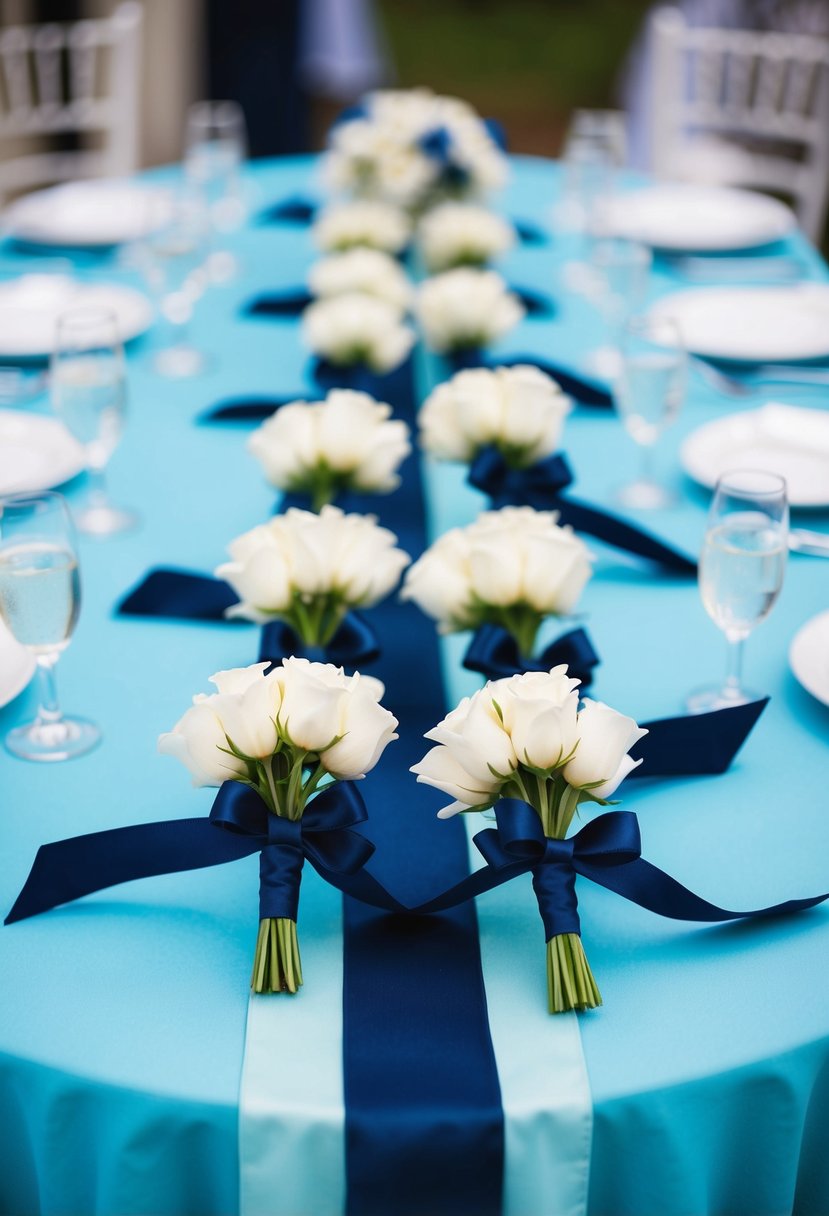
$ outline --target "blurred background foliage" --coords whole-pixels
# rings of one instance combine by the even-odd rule
[[[624,62],[650,4],[647,0],[480,0],[377,0],[377,7],[396,74],[395,84],[405,87],[425,84],[440,92],[464,97],[484,115],[497,118],[505,126],[512,151],[557,155],[572,110],[579,107],[604,107],[618,104],[617,87]]]

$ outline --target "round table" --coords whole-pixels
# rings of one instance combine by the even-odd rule
[[[239,1095],[256,913],[256,858],[229,865],[126,884],[0,931],[0,1209],[9,1213],[224,1214],[240,1211]],[[578,1021],[592,1103],[585,1122],[589,1163],[580,1206],[561,1209],[552,1179],[545,1216],[564,1210],[606,1216],[829,1212],[829,1175],[823,1151],[829,1104],[829,916],[824,908],[779,921],[704,927],[659,918],[585,882],[579,888],[584,940],[606,1004]],[[9,909],[42,842],[116,826],[208,813],[212,794],[190,788],[183,769],[156,755],[156,737],[176,721],[213,671],[254,661],[255,629],[116,618],[113,605],[154,564],[213,571],[230,540],[269,515],[274,498],[245,449],[245,428],[194,425],[203,409],[227,397],[309,395],[297,322],[247,317],[242,306],[260,291],[299,285],[314,254],[307,229],[253,220],[230,241],[242,269],[236,280],[209,291],[197,309],[192,336],[212,357],[207,373],[190,381],[160,381],[148,367],[153,335],[132,344],[129,352],[130,418],[110,470],[113,495],[142,514],[141,529],[113,540],[82,540],[83,607],[77,634],[57,668],[62,704],[99,722],[105,737],[98,751],[70,764],[35,766],[0,754],[0,902]],[[639,813],[646,857],[704,897],[729,907],[754,907],[829,890],[829,823],[822,786],[829,772],[829,711],[801,689],[787,669],[787,646],[800,625],[827,605],[829,564],[792,556],[781,601],[748,644],[748,678],[773,699],[727,775],[628,784],[623,806]],[[642,720],[681,712],[686,692],[722,672],[725,648],[689,580],[661,576],[596,544],[596,572],[581,604],[602,660],[592,695]],[[549,1019],[544,1006],[544,948],[530,891],[516,883],[479,899],[481,943],[493,1039],[506,1104],[505,1214],[535,1216],[519,1175],[548,1168],[537,1149],[556,1132],[543,1104]],[[285,1079],[286,1170],[317,1172],[328,1215],[342,1208],[337,1034],[326,1034],[325,1011],[337,1007],[342,976],[331,947],[339,941],[340,895],[310,873],[304,879],[301,924],[306,990],[278,1010],[295,1069]],[[519,246],[503,263],[509,281],[556,296],[554,319],[527,318],[498,352],[535,352],[572,367],[603,338],[596,309],[561,283],[562,266],[580,255],[579,238],[558,233],[546,246]],[[692,376],[684,412],[659,446],[660,469],[680,500],[650,525],[691,552],[699,550],[707,496],[682,477],[676,453],[684,434],[721,413],[762,403],[729,401]],[[610,507],[614,488],[634,471],[637,454],[614,416],[583,410],[568,419],[565,439],[581,497]],[[556,164],[518,156],[500,206],[512,217],[548,224],[561,179]],[[485,504],[454,466],[425,466],[432,533],[469,521]],[[262,205],[314,188],[315,160],[295,158],[249,168]],[[465,638],[443,643],[450,703],[479,685],[458,666]],[[780,250],[797,253],[817,279],[827,277],[820,259],[795,235]],[[31,691],[0,711],[3,732],[32,713]],[[668,264],[657,263],[650,279],[654,297],[679,285]],[[534,1067],[543,1081],[528,1108],[514,1098]],[[80,273],[128,280],[130,271],[86,260]],[[287,1191],[275,1187],[272,1211],[299,1216]],[[437,370],[426,356],[418,368],[424,393]],[[810,526],[826,527],[829,511],[811,515]]]

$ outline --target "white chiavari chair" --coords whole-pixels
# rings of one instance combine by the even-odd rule
[[[651,27],[653,59],[651,109],[653,169],[659,177],[713,181],[756,188],[790,198],[803,230],[814,240],[821,234],[829,192],[829,39],[798,34],[763,32],[688,26],[678,9],[664,8],[654,14]]]
[[[143,8],[136,0],[125,0],[109,18],[82,20],[75,23],[9,27],[0,33],[0,200],[35,187],[76,178],[125,175],[138,168],[139,84]],[[49,150],[50,137],[77,133],[79,147],[64,151]],[[32,150],[44,142],[47,150]]]

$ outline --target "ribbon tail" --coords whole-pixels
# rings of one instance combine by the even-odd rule
[[[642,759],[643,763],[632,771],[627,779],[642,777],[660,777],[721,774],[726,771],[747,738],[769,701],[767,697],[754,702],[707,713],[651,721],[641,724],[650,731],[631,751],[633,759]]]
[[[181,871],[203,868],[239,859],[258,851],[262,841],[222,830],[204,817],[137,825],[88,834],[41,846],[25,884],[4,923],[8,925],[106,888],[133,880]]]
[[[617,866],[594,865],[582,859],[575,859],[574,867],[578,873],[646,909],[667,918],[708,923],[777,916],[801,911],[817,905],[829,898],[829,893],[805,899],[790,900],[763,908],[749,911],[735,911],[724,909],[701,898],[660,869],[640,858]]]
[[[296,290],[261,295],[256,297],[243,306],[241,315],[246,316],[272,318],[298,318],[312,302],[314,298],[309,292],[303,289]]]
[[[154,568],[116,606],[116,613],[123,616],[162,617],[177,619],[220,622],[225,620],[225,610],[238,602],[238,598],[230,586],[223,580],[193,572],[169,568]]]
[[[199,414],[197,421],[201,424],[206,424],[230,422],[234,423],[259,422],[267,420],[281,407],[302,397],[303,392],[299,391],[291,397],[275,399],[265,398],[256,398],[222,401]]]
[[[556,503],[556,508],[560,513],[559,524],[569,524],[577,531],[589,534],[613,546],[654,562],[674,572],[696,576],[697,565],[694,560],[651,534],[628,523],[612,514],[585,505],[567,497],[560,497]]]

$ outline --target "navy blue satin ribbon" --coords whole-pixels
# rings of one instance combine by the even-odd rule
[[[174,820],[93,833],[41,846],[27,881],[4,922],[8,925],[126,881],[227,863],[260,851],[265,858],[261,867],[260,915],[296,919],[300,873],[306,858],[321,876],[351,897],[393,913],[419,917],[456,908],[524,873],[531,872],[547,940],[558,933],[580,933],[574,876],[582,876],[661,916],[704,923],[774,916],[811,908],[829,898],[829,894],[786,901],[759,909],[734,911],[709,903],[642,858],[638,819],[632,811],[603,813],[565,841],[545,838],[537,811],[518,799],[502,799],[495,807],[496,826],[475,834],[474,841],[487,866],[412,907],[398,899],[364,868],[374,855],[374,845],[355,829],[367,820],[360,793],[349,783],[338,783],[310,802],[300,822],[271,815],[257,795],[237,782],[223,784],[209,818]],[[401,935],[416,935],[421,921],[374,921],[364,922],[381,932],[390,929],[399,949]],[[431,922],[433,931],[452,933],[451,924]]]
[[[238,602],[238,598],[230,586],[222,580],[192,572],[157,567],[149,572],[139,584],[128,593],[116,607],[118,615],[250,624],[242,619],[224,617],[225,610]],[[286,656],[295,654],[353,669],[373,662],[379,655],[380,649],[376,633],[369,621],[356,610],[347,614],[331,641],[323,648],[307,647],[284,621],[275,620],[262,627],[259,661],[277,662]]]
[[[547,245],[550,241],[550,234],[534,222],[515,218],[512,223],[520,243],[531,246]]]
[[[580,628],[569,631],[547,645],[536,659],[526,660],[520,655],[515,638],[499,625],[485,624],[475,632],[464,656],[463,667],[478,672],[492,680],[504,678],[528,671],[547,671],[562,663],[568,666],[570,676],[580,680],[583,689],[589,687],[593,678],[593,668],[601,661],[586,631]]]
[[[560,386],[563,392],[579,405],[610,410],[613,406],[613,398],[609,390],[599,382],[576,374],[537,355],[514,355],[498,359],[489,357],[480,348],[451,353],[448,360],[454,371],[480,367],[493,368],[499,367],[534,366],[554,379]]]
[[[269,418],[281,407],[299,400],[307,399],[309,395],[308,390],[301,390],[289,397],[274,398],[256,397],[223,400],[199,414],[197,420],[198,424],[227,423],[259,423]]]
[[[528,317],[534,319],[550,319],[556,315],[557,307],[553,300],[548,296],[537,291],[508,284],[508,288],[520,301]]]
[[[631,524],[614,514],[579,501],[563,493],[573,482],[573,474],[564,456],[560,454],[552,455],[525,469],[511,469],[496,448],[490,446],[480,450],[469,469],[468,482],[487,495],[495,508],[507,505],[528,505],[540,510],[557,510],[560,524],[570,524],[576,531],[588,534],[608,544],[656,563],[673,572],[686,575],[696,575],[697,565],[694,560],[647,531]]]
[[[327,392],[334,388],[347,388],[367,392],[377,400],[391,404],[398,416],[413,415],[415,406],[412,366],[412,355],[396,368],[386,373],[378,373],[361,364],[341,367],[322,359],[313,360],[310,369],[310,376],[322,390]]]
[[[249,301],[241,308],[244,316],[294,319],[301,316],[307,307],[314,301],[314,297],[306,288],[297,288],[276,292],[272,292],[260,295]]]
[[[270,206],[259,214],[259,223],[270,223],[292,225],[303,227],[312,224],[319,208],[319,204],[316,200],[297,194]]]
[[[769,702],[769,697],[754,702],[705,713],[648,721],[640,724],[650,732],[631,749],[633,759],[642,759],[643,763],[629,774],[628,779],[721,774],[727,770]]]

